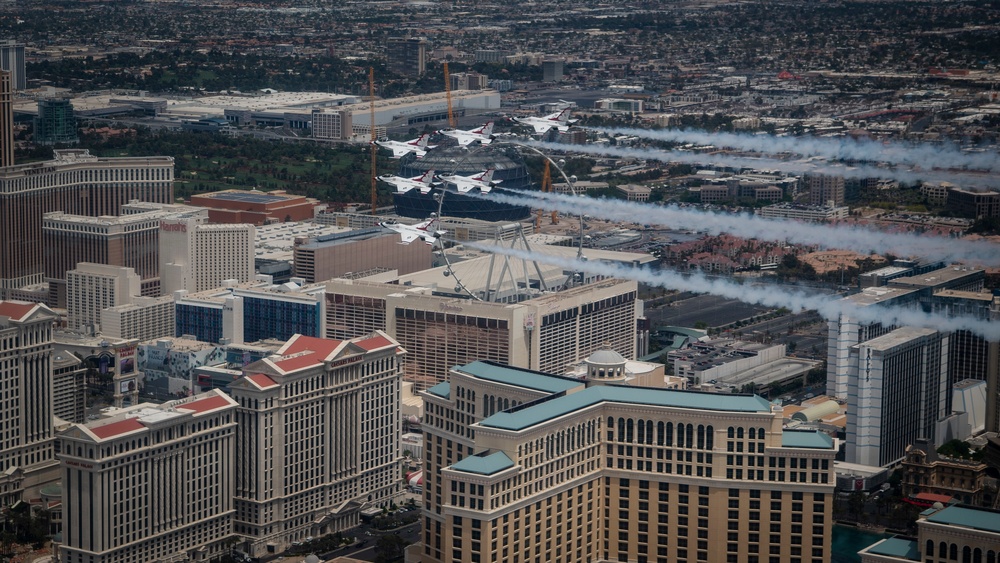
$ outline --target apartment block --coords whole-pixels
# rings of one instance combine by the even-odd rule
[[[74,423],[83,423],[86,419],[85,405],[86,395],[86,377],[87,367],[81,359],[69,351],[56,347],[53,356],[53,415],[64,421]]]
[[[12,166],[14,162],[14,130],[13,107],[13,95],[12,78],[10,72],[5,70],[0,70],[0,167]]]
[[[349,111],[340,111],[328,109],[313,109],[311,123],[313,137],[324,139],[348,139],[352,137],[353,133],[353,128],[352,113]]]
[[[235,503],[235,532],[242,538],[241,549],[255,558],[282,552],[294,543],[357,526],[361,508],[389,506],[401,491],[400,457],[400,361],[405,350],[383,332],[349,340],[332,340],[296,335],[273,355],[244,367],[244,377],[230,384],[230,392],[239,405],[237,413],[238,432]]]
[[[25,90],[27,86],[27,82],[25,68],[25,45],[14,40],[7,39],[0,41],[0,69],[10,73],[12,85],[14,90]]]
[[[818,206],[840,207],[844,205],[845,195],[845,182],[844,177],[823,175],[811,175],[806,178],[806,184],[810,192],[810,204]]]
[[[782,409],[754,395],[725,395],[605,384],[596,377],[586,382],[487,362],[476,362],[452,369],[448,380],[423,392],[425,411],[423,541],[407,550],[409,560],[428,562],[656,561],[829,562],[836,446],[831,438],[817,432],[782,430]]]
[[[209,220],[213,223],[237,224],[244,223],[260,226],[272,223],[302,221],[313,218],[320,205],[318,200],[288,193],[280,190],[269,192],[254,190],[239,190],[233,189],[192,195],[189,201],[190,205],[207,208]]]
[[[112,563],[164,561],[205,561],[229,552],[228,540],[233,534],[235,455],[235,400],[216,390],[189,398],[160,404],[142,404],[116,411],[113,415],[86,425],[75,425],[59,434],[64,528],[56,554],[58,563]]]
[[[408,76],[418,76],[426,73],[426,60],[430,44],[426,38],[389,38],[386,43],[386,57],[389,70],[397,74]]]
[[[75,144],[79,143],[76,118],[71,100],[67,98],[38,100],[37,115],[34,120],[34,142],[40,145]]]
[[[401,245],[399,234],[380,227],[375,227],[308,238],[297,238],[293,249],[294,275],[302,278],[309,283],[321,282],[348,274],[379,270],[396,270],[400,276],[430,268],[433,263],[433,247],[425,244]]]

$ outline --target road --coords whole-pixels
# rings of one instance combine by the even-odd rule
[[[395,533],[403,539],[407,546],[420,541],[420,520],[394,530],[384,531],[369,530],[365,525],[346,534],[355,533],[357,538],[365,544],[362,546],[354,545],[341,548],[319,555],[325,560],[340,556],[346,556],[365,561],[375,561],[376,555],[376,549],[379,537]],[[365,532],[371,533],[368,536]]]

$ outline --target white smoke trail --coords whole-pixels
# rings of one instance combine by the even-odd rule
[[[757,158],[712,154],[702,154],[683,151],[669,151],[657,149],[642,149],[596,145],[569,145],[549,142],[525,141],[521,144],[545,150],[594,155],[616,156],[666,162],[699,165],[713,165],[739,169],[745,168],[777,171],[791,173],[839,176],[850,179],[883,178],[906,183],[929,182],[949,182],[956,183],[967,189],[983,189],[1000,185],[1000,176],[989,174],[980,175],[932,170],[899,170],[867,165],[846,166],[806,161],[792,161],[769,158]]]
[[[589,128],[607,133],[627,135],[656,140],[675,142],[688,142],[771,154],[786,153],[827,158],[889,163],[901,165],[949,169],[962,168],[992,172],[1000,172],[1000,154],[992,151],[979,153],[964,152],[951,143],[942,145],[886,143],[879,141],[842,138],[790,137],[720,132],[716,133],[696,130],[655,130],[631,128]]]
[[[736,283],[722,279],[714,279],[698,274],[684,275],[675,272],[657,271],[643,267],[632,267],[610,262],[584,260],[495,245],[466,242],[465,246],[520,259],[536,261],[570,270],[636,281],[663,288],[709,294],[775,308],[785,307],[793,311],[815,310],[825,320],[839,320],[843,315],[864,324],[879,323],[885,326],[908,326],[928,328],[944,332],[966,330],[989,340],[1000,340],[1000,324],[968,317],[948,317],[926,313],[918,309],[877,305],[863,307],[843,297],[808,293],[790,288]]]
[[[915,257],[985,266],[1000,266],[1000,245],[983,241],[969,241],[925,234],[919,235],[888,233],[862,227],[838,226],[765,218],[749,214],[722,214],[682,208],[670,205],[664,206],[610,199],[601,199],[540,192],[523,192],[524,196],[494,193],[482,197],[504,203],[533,206],[574,215],[588,215],[608,220],[658,225],[671,228],[696,230],[713,235],[728,233],[739,237],[788,242],[823,248],[852,250],[859,253],[892,254],[902,257]]]

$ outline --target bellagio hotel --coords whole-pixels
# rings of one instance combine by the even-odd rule
[[[836,450],[832,439],[822,433],[782,430],[782,409],[757,396],[717,394],[624,386],[611,370],[592,370],[586,382],[482,361],[451,369],[450,380],[425,390],[425,478],[422,543],[409,547],[407,560],[427,562],[659,562],[824,563],[829,561],[834,483],[833,462]]]

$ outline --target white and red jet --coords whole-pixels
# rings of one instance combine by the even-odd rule
[[[426,244],[431,245],[435,244],[440,236],[448,232],[443,230],[435,230],[434,227],[438,222],[438,217],[433,217],[423,222],[413,225],[409,225],[393,222],[380,222],[379,225],[394,231],[400,234],[401,238],[400,244],[407,245],[419,238],[422,238]]]

